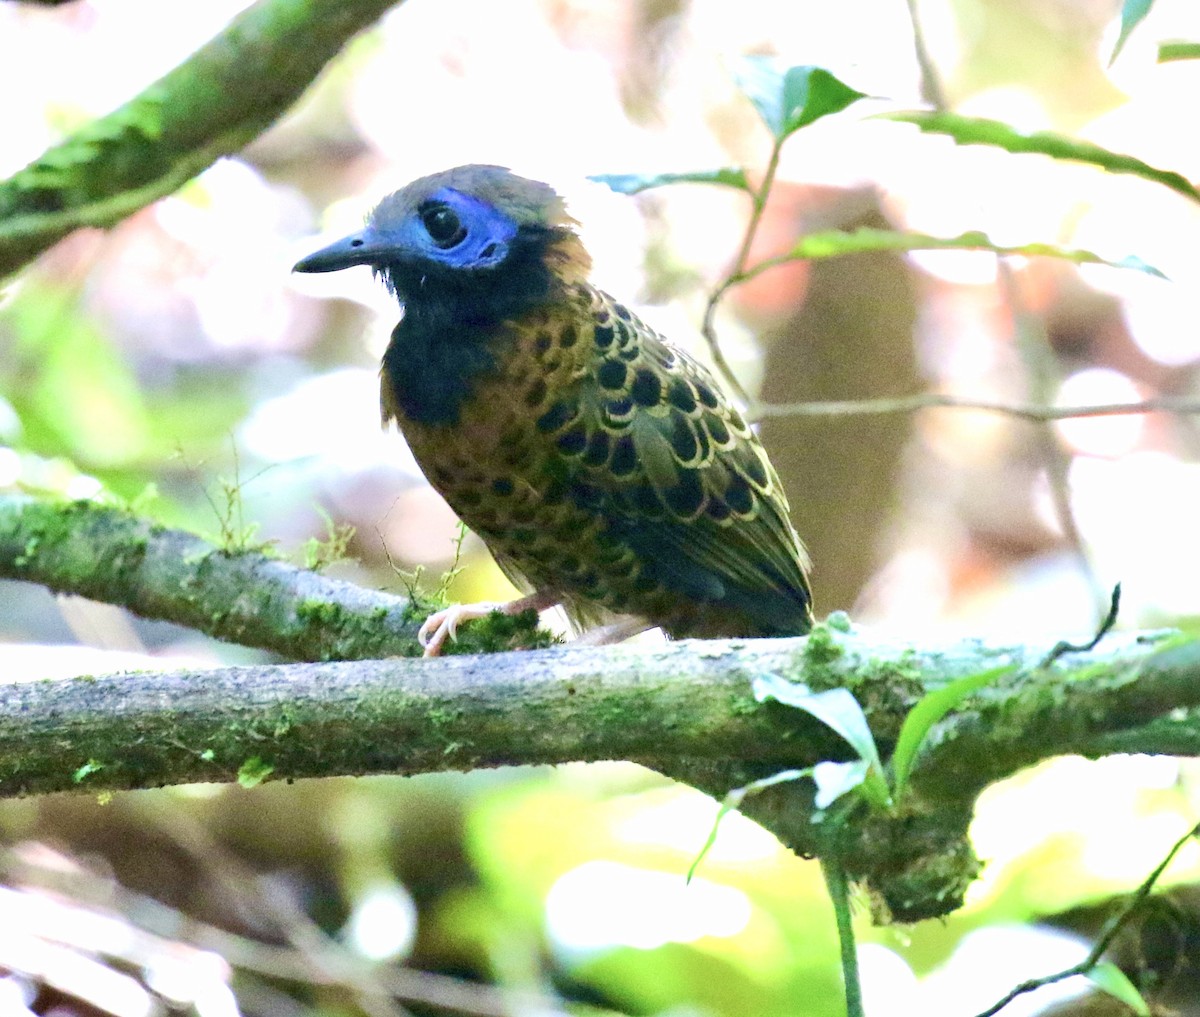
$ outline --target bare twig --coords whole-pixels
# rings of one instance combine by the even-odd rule
[[[1149,413],[1200,414],[1200,399],[1174,396],[1160,396],[1137,402],[1072,406],[1054,406],[1031,403],[1017,404],[971,398],[942,393],[928,392],[905,396],[858,400],[827,401],[778,404],[758,404],[750,416],[751,421],[792,417],[829,416],[865,416],[899,414],[939,408],[974,410],[995,413],[1035,422],[1045,422],[1068,419]]]
[[[278,982],[306,985],[342,985],[356,990],[364,980],[396,998],[471,1017],[508,1017],[526,1010],[551,1017],[568,1017],[558,1001],[528,990],[508,990],[396,965],[386,966],[360,957],[322,933],[316,950],[271,944],[207,923],[153,898],[136,892],[106,877],[89,874],[89,886],[106,879],[103,897],[106,906],[115,908],[127,923],[146,934],[187,942],[198,948],[216,952],[233,967]],[[70,883],[64,883],[61,861],[54,855],[54,864],[39,865],[39,852],[24,851],[18,861],[12,851],[0,855],[0,871],[24,885],[51,891],[56,897],[73,896]],[[171,837],[230,891],[229,880],[222,878],[219,866],[231,860],[225,852],[211,858],[204,853],[213,843],[206,833],[199,846],[184,836]],[[172,825],[184,810],[175,808],[160,828],[170,835],[175,831]],[[264,902],[252,901],[257,914]],[[85,899],[80,906],[100,906]],[[609,1013],[594,1008],[590,1013]]]
[[[186,810],[177,807],[164,809],[160,799],[140,799],[141,806],[156,828],[197,864],[213,884],[218,886],[249,914],[269,918],[282,936],[300,955],[316,980],[342,983],[353,992],[360,1008],[367,1017],[411,1017],[410,1012],[397,1005],[369,967],[358,962],[350,950],[329,937],[300,907],[293,896],[268,884],[213,837],[207,827]]]
[[[1149,875],[1115,915],[1108,920],[1088,955],[1077,964],[1054,974],[1025,981],[1016,986],[999,1001],[976,1016],[992,1017],[1019,996],[1045,986],[1079,975],[1086,975],[1095,968],[1119,932],[1149,895],[1167,867],[1181,849],[1191,840],[1200,835],[1200,823],[1176,842],[1159,865]]]
[[[724,356],[715,329],[715,317],[718,305],[728,290],[744,281],[746,277],[749,255],[762,218],[778,167],[783,141],[777,138],[774,142],[765,172],[759,187],[751,192],[752,208],[740,248],[730,273],[710,294],[702,321],[701,332],[707,343],[713,363],[737,398],[747,407],[752,407],[758,402],[749,396]]]
[[[906,0],[912,30],[914,51],[921,73],[923,95],[927,102],[937,110],[945,110],[950,107],[940,77],[928,49],[917,9],[917,0]]]
[[[1053,429],[1039,427],[1035,438],[1047,479],[1055,515],[1065,541],[1091,593],[1098,617],[1103,617],[1109,602],[1106,590],[1097,573],[1078,522],[1071,496],[1069,474],[1073,454]],[[1024,304],[1010,265],[1003,259],[997,259],[997,277],[1002,294],[1012,316],[1017,348],[1028,376],[1033,402],[1045,403],[1060,385],[1060,368],[1041,321],[1032,314]]]
[[[1038,667],[1043,668],[1047,667],[1056,660],[1067,653],[1091,652],[1105,636],[1112,631],[1118,618],[1121,596],[1121,583],[1116,583],[1112,590],[1109,610],[1093,637],[1086,643],[1078,644],[1063,640],[1058,642],[1041,662]]]

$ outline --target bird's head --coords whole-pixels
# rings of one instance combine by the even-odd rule
[[[358,265],[369,265],[402,301],[486,298],[500,291],[540,299],[555,280],[568,283],[584,278],[591,263],[561,199],[549,185],[517,176],[506,169],[488,165],[465,165],[416,180],[382,200],[369,216],[363,229],[327,246],[295,264],[294,271],[314,273],[334,271]]]

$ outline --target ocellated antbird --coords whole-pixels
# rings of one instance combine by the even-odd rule
[[[416,180],[383,200],[357,232],[299,261],[296,272],[325,272],[368,264],[404,307],[381,364],[382,420],[397,422],[427,477],[469,527],[483,538],[503,570],[531,595],[507,605],[459,606],[432,616],[421,630],[427,655],[437,654],[460,621],[496,608],[512,611],[562,604],[579,627],[602,624],[600,642],[658,625],[674,638],[804,634],[812,624],[807,555],[792,525],[779,479],[756,436],[705,368],[670,344],[623,305],[587,282],[590,260],[560,197],[547,185],[490,165],[466,165]]]

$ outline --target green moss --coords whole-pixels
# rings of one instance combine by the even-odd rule
[[[762,704],[755,700],[748,690],[749,686],[747,684],[747,691],[745,695],[739,695],[730,700],[729,709],[729,713],[734,716],[745,716],[756,712],[762,708]]]
[[[845,649],[840,643],[838,634],[825,623],[818,623],[807,638],[800,656],[803,671],[802,680],[813,692],[843,686],[845,682],[844,667],[835,667],[845,655]]]
[[[853,627],[849,614],[844,611],[834,611],[824,620],[824,625],[830,629],[840,633],[847,634],[851,632]]]
[[[428,709],[425,713],[426,718],[432,726],[437,727],[449,723],[458,722],[462,715],[462,709],[457,707],[434,706]]]
[[[265,781],[274,772],[274,766],[257,756],[246,759],[240,766],[237,773],[237,781],[243,788],[250,789]]]
[[[303,622],[309,624],[332,625],[340,625],[345,623],[345,610],[340,606],[331,602],[314,598],[309,598],[299,602],[296,607],[297,617]]]
[[[95,759],[89,758],[87,762],[77,768],[72,775],[72,783],[79,784],[95,773],[105,768],[105,764]]]
[[[538,627],[538,614],[533,608],[515,615],[507,614],[501,611],[494,611],[484,618],[478,619],[464,625],[458,630],[457,639],[448,641],[445,648],[446,654],[480,654],[522,649],[537,649],[549,647],[559,642],[556,636]]]

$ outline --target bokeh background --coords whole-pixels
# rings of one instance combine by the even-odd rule
[[[1046,241],[1145,260],[1168,276],[969,253],[863,255],[777,269],[730,293],[716,320],[723,348],[746,387],[767,403],[898,395],[928,389],[1015,403],[1093,404],[1196,393],[1200,345],[1200,208],[1141,179],[929,137],[869,114],[924,102],[907,7],[898,0],[778,3],[765,0],[409,0],[352,43],[290,114],[251,146],[111,231],[73,234],[0,293],[0,488],[128,499],[159,520],[216,536],[233,528],[302,561],[306,542],[351,524],[350,556],[333,574],[400,591],[395,565],[436,582],[452,561],[458,526],[396,435],[379,431],[376,368],[398,310],[366,272],[293,277],[289,266],[321,243],[354,229],[378,198],[416,176],[462,162],[494,162],[551,182],[567,195],[595,260],[594,279],[699,357],[702,309],[739,247],[749,207],[745,195],[690,184],[624,198],[587,179],[591,174],[764,166],[770,138],[734,82],[740,59],[758,52],[825,67],[871,98],[789,140],[753,258],[775,255],[808,230],[887,225],[946,236],[977,228],[1002,245]],[[169,963],[148,948],[124,966],[141,973],[101,1011],[92,997],[5,977],[0,946],[0,993],[41,1013],[165,1013],[147,972],[169,970],[182,1013],[389,1013],[346,979],[299,979],[236,954],[237,936],[287,944],[316,964],[323,951],[641,1014],[837,1015],[836,941],[818,870],[735,816],[689,887],[682,878],[716,815],[711,800],[630,765],[610,764],[406,779],[336,780],[0,802],[7,886],[0,913],[37,915],[52,936],[104,908],[125,930],[177,922]],[[1194,417],[1150,413],[1037,425],[992,413],[945,409],[893,416],[770,418],[761,429],[814,559],[818,614],[838,609],[923,642],[961,633],[1046,642],[1089,632],[1113,582],[1124,582],[1122,626],[1194,625],[1200,614],[1200,438]],[[986,869],[963,910],[943,923],[873,931],[862,914],[864,976],[871,1013],[971,1014],[1018,981],[1080,959],[1110,897],[1136,884],[1196,818],[1195,770],[1170,759],[1063,759],[989,790],[972,831]],[[1200,63],[1156,64],[1159,41],[1200,38],[1200,12],[1185,0],[1160,0],[1112,66],[1117,0],[921,0],[916,6],[941,86],[955,111],[1075,135],[1200,180],[1200,138],[1189,116],[1200,90]],[[218,31],[245,3],[83,0],[53,8],[0,3],[1,175],[13,173],[79,125],[119,105]],[[254,653],[23,584],[0,583],[0,680],[262,659]],[[1188,882],[1200,874],[1200,851],[1188,847],[1169,873],[1174,889],[1125,959],[1158,975],[1156,1001],[1197,1013]],[[467,537],[455,599],[503,598],[505,583],[476,538]],[[82,910],[50,914],[47,894],[13,890],[50,881]],[[113,949],[108,932],[78,935],[75,962]],[[460,1013],[504,1003],[486,992]],[[514,1013],[553,1012],[510,998]],[[447,1004],[448,981],[428,990]]]

